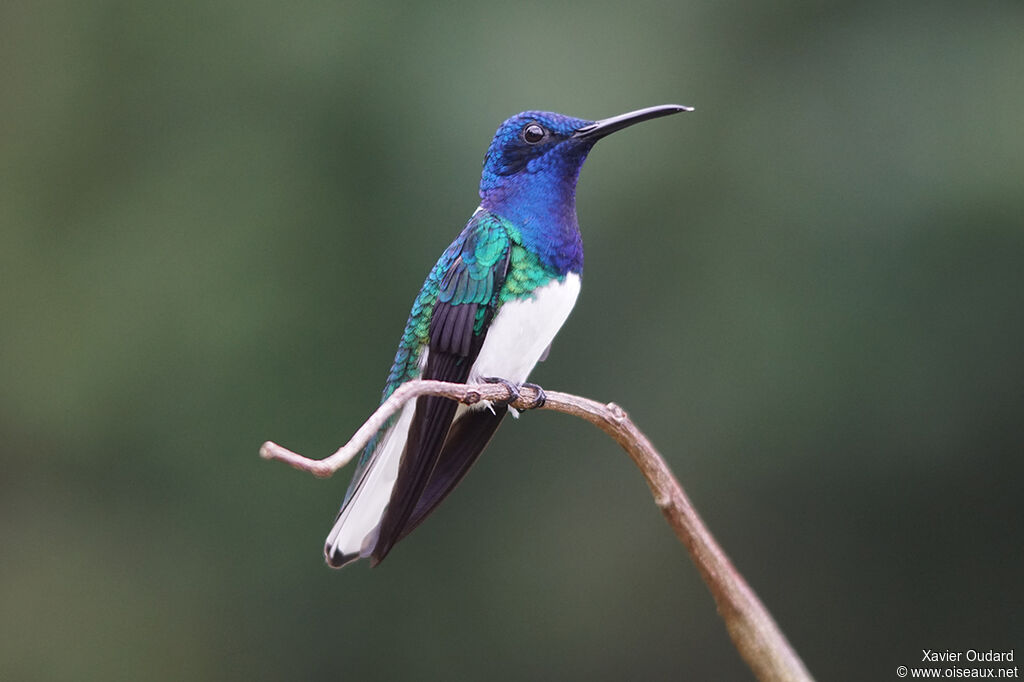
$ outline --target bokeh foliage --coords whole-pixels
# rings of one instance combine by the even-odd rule
[[[518,110],[540,108],[596,118],[666,101],[695,105],[696,113],[644,124],[600,143],[583,172],[578,197],[587,255],[584,294],[536,380],[544,385],[622,404],[665,454],[715,532],[820,680],[886,679],[926,648],[1019,648],[1024,640],[1024,495],[1024,5],[1018,2],[433,3],[339,2],[15,2],[0,8],[0,422],[4,451],[0,490],[0,678],[13,680],[454,679],[743,679],[745,675],[700,581],[625,457],[597,431],[556,414],[531,414],[506,427],[458,492],[378,569],[326,570],[319,552],[346,481],[318,482],[255,456],[267,437],[309,454],[332,452],[373,408],[413,294],[434,260],[472,212],[481,156],[497,123]]]

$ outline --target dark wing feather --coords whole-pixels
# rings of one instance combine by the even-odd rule
[[[488,409],[468,411],[453,424],[446,439],[432,474],[412,513],[401,532],[400,540],[415,529],[460,482],[489,442],[509,409],[504,405],[493,405],[494,412]]]
[[[382,560],[401,536],[401,532],[410,516],[434,469],[443,443],[459,403],[439,396],[424,396],[417,399],[416,408],[399,468],[399,473],[383,520],[373,555],[374,565]],[[461,383],[465,381],[471,362],[465,362],[468,358],[449,353],[431,352],[422,378]]]
[[[439,284],[439,292],[429,327],[429,350],[422,378],[464,383],[482,345],[507,270],[509,257],[508,238],[502,226],[476,225],[472,222],[460,237],[463,241],[461,254],[451,265]],[[426,515],[414,515],[424,493],[433,478],[458,405],[455,401],[435,396],[425,396],[418,399],[396,480],[373,553],[373,565],[381,562],[397,541],[406,534],[410,519],[415,517],[417,525]],[[440,477],[431,489],[443,488],[443,492],[429,507],[427,514],[442,499],[468,469],[467,464],[453,482]],[[469,460],[469,465],[489,439],[489,435]],[[482,307],[483,319],[477,320]]]

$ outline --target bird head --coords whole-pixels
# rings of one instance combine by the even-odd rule
[[[549,218],[560,220],[570,219],[575,223],[575,189],[580,169],[588,154],[596,142],[611,133],[639,122],[692,109],[678,105],[660,105],[597,121],[575,118],[552,112],[528,111],[509,118],[498,128],[485,157],[480,187],[481,205],[517,222],[528,223]]]

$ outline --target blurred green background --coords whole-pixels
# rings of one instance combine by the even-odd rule
[[[0,678],[5,680],[596,679],[748,679],[704,586],[626,456],[594,428],[557,413],[534,413],[506,426],[456,494],[378,568],[326,569],[320,551],[348,477],[319,481],[256,456],[266,438],[317,457],[341,445],[374,407],[411,301],[429,267],[474,210],[481,158],[497,124],[520,109],[543,108],[595,119],[666,101],[694,105],[697,112],[641,125],[601,142],[583,170],[577,199],[587,253],[584,293],[548,359],[532,377],[546,387],[621,403],[663,452],[712,529],[820,680],[894,679],[894,666],[919,662],[922,649],[1024,648],[1024,124],[1024,4],[1017,2],[688,2],[466,3],[305,2],[12,2],[0,9],[0,428],[4,450],[0,478]]]

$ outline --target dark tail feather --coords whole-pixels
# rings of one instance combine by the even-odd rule
[[[489,409],[478,409],[467,412],[454,423],[444,444],[433,472],[413,511],[399,535],[400,540],[414,530],[461,481],[491,439],[507,412],[507,405],[493,405],[494,413]]]
[[[435,468],[442,446],[459,403],[439,396],[425,396],[418,399],[396,482],[381,523],[379,535],[372,554],[372,565],[376,565],[382,561],[401,536],[401,530],[405,527],[429,481],[432,472]]]

